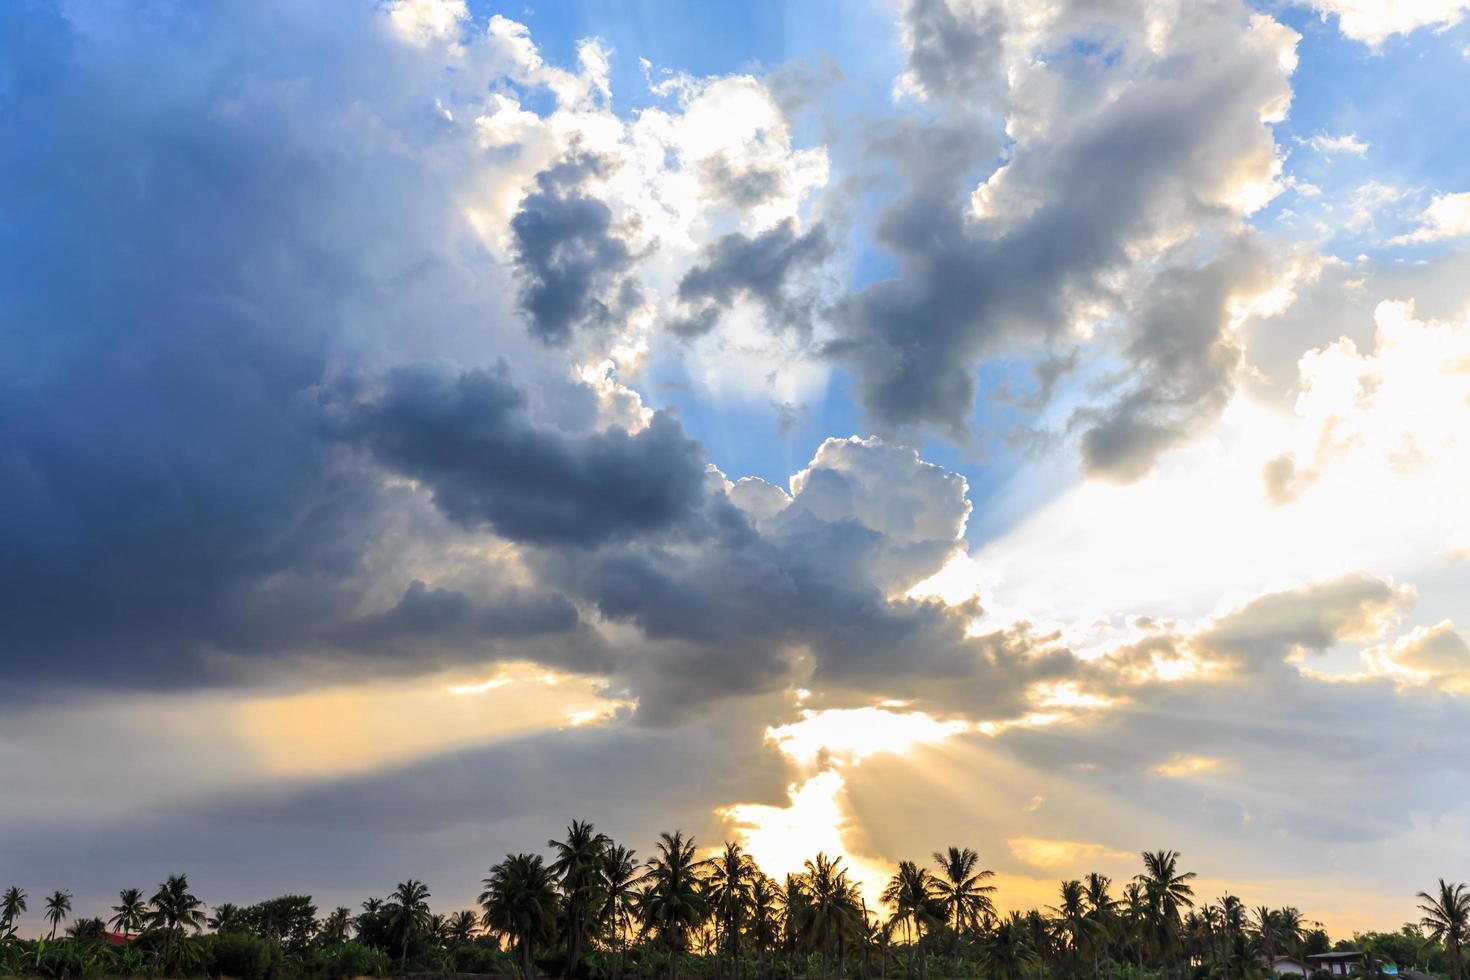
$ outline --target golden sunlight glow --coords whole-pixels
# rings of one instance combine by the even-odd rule
[[[789,804],[783,807],[760,804],[737,804],[721,809],[718,813],[730,821],[761,868],[778,879],[787,874],[801,871],[803,862],[819,851],[836,854],[845,852],[841,833],[847,822],[838,800],[844,784],[841,774],[834,770],[828,770],[788,789]]]
[[[1073,867],[1087,861],[1094,861],[1100,858],[1131,858],[1131,853],[1111,850],[1100,844],[1065,840],[1052,840],[1029,837],[1007,839],[1007,847],[1016,858],[1028,864],[1044,868]]]
[[[1084,709],[1105,707],[1113,703],[1114,700],[1083,692],[1075,680],[1055,683],[1037,685],[1034,691],[1038,706],[1053,708],[1067,708]]]
[[[1174,778],[1183,778],[1210,772],[1221,771],[1228,768],[1226,761],[1220,758],[1186,755],[1176,755],[1168,761],[1154,766],[1151,771],[1159,775]]]
[[[511,683],[510,678],[503,676],[497,676],[480,682],[460,685],[452,685],[447,688],[448,692],[455,695],[479,694]]]
[[[900,712],[883,706],[852,709],[804,710],[800,721],[768,729],[767,736],[784,755],[812,772],[802,782],[790,785],[786,806],[738,802],[716,812],[728,821],[758,865],[777,878],[802,871],[803,863],[819,851],[842,856],[851,878],[858,882],[865,899],[874,906],[892,870],[892,862],[864,855],[846,838],[849,816],[845,807],[845,780],[840,767],[853,766],[880,753],[903,754],[916,747],[937,743],[973,728],[968,722],[941,722],[922,712]]]
[[[255,764],[271,775],[337,775],[370,771],[443,752],[559,728],[585,725],[608,718],[619,709],[621,703],[601,697],[602,683],[588,678],[547,674],[544,668],[510,664],[494,677],[479,682],[454,684],[444,677],[414,681],[381,682],[253,699],[232,706],[225,717]]]
[[[854,709],[805,710],[801,721],[767,730],[767,737],[777,743],[783,753],[799,763],[812,764],[825,756],[836,764],[859,761],[878,752],[902,752],[916,745],[939,741],[972,728],[971,724],[961,721],[939,722],[923,712],[899,713],[874,706]]]

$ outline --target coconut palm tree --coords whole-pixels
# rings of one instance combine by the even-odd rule
[[[484,888],[478,900],[483,910],[482,923],[489,931],[507,937],[515,944],[518,964],[523,980],[534,980],[533,951],[536,943],[554,934],[558,910],[558,899],[554,876],[540,856],[522,853],[509,855],[500,863],[492,867],[483,882]]]
[[[0,898],[0,931],[8,932],[13,926],[19,915],[27,911],[27,893],[15,886],[9,886]]]
[[[981,950],[981,965],[986,975],[1004,980],[1018,980],[1039,963],[1039,957],[1030,940],[1030,929],[1020,913],[1012,912],[1008,917],[998,922]]]
[[[1133,958],[1138,969],[1143,970],[1143,959],[1147,943],[1149,927],[1148,921],[1150,915],[1149,902],[1140,883],[1136,879],[1127,884],[1124,888],[1121,917],[1126,930],[1128,944],[1132,947]]]
[[[725,954],[730,956],[734,972],[738,972],[740,931],[743,927],[744,914],[749,903],[751,883],[756,870],[738,842],[727,842],[722,852],[710,861],[708,881],[719,941],[717,945],[717,973],[721,968],[719,964]]]
[[[234,903],[224,902],[214,907],[213,912],[206,918],[206,926],[218,933],[231,931],[239,927],[241,923],[241,911]]]
[[[841,858],[832,859],[820,852],[815,857],[805,862],[804,882],[806,899],[800,923],[801,928],[821,952],[823,977],[827,973],[833,940],[840,941],[849,916],[846,873],[841,867]]]
[[[1278,941],[1276,921],[1276,913],[1267,906],[1261,905],[1255,911],[1256,930],[1262,952],[1268,963],[1274,962],[1278,947]]]
[[[1146,870],[1134,879],[1142,885],[1148,905],[1148,922],[1153,933],[1153,940],[1166,964],[1170,954],[1178,943],[1181,909],[1193,906],[1193,888],[1187,883],[1197,876],[1192,872],[1179,872],[1178,867],[1179,852],[1169,850],[1141,853]]]
[[[804,946],[803,924],[809,917],[808,908],[810,901],[804,876],[788,874],[778,898],[778,903],[783,911],[782,940],[786,963],[788,980],[793,975],[793,965],[797,951]]]
[[[64,920],[70,915],[72,897],[70,893],[59,889],[46,899],[44,916],[51,924],[50,939],[54,940],[56,930],[60,922]]]
[[[749,909],[750,915],[749,934],[756,948],[761,979],[768,980],[767,953],[780,937],[780,909],[781,901],[780,888],[774,880],[755,868],[749,894]]]
[[[431,894],[424,883],[415,879],[410,879],[399,884],[382,908],[386,915],[389,935],[397,938],[400,949],[400,970],[405,969],[408,947],[413,938],[429,930],[432,916],[427,901]]]
[[[1058,906],[1048,909],[1053,915],[1055,928],[1062,952],[1069,953],[1070,964],[1075,974],[1080,961],[1083,948],[1092,941],[1093,921],[1088,914],[1087,895],[1085,887],[1080,880],[1066,880],[1061,883],[1060,901]]]
[[[676,831],[662,833],[656,845],[656,854],[646,865],[647,870],[641,880],[651,885],[647,903],[642,908],[645,926],[658,935],[669,953],[668,978],[674,980],[677,976],[677,956],[686,946],[688,935],[707,919],[709,908],[705,886],[706,862],[697,858],[694,840]]]
[[[201,900],[189,892],[187,876],[183,874],[169,876],[151,899],[151,909],[148,915],[148,925],[161,931],[164,937],[164,943],[161,955],[164,963],[171,963],[170,956],[174,949],[176,937],[181,937],[186,930],[198,931],[205,924],[206,918]]]
[[[825,978],[829,967],[831,948],[835,941],[837,949],[837,971],[839,979],[844,975],[846,949],[849,942],[861,938],[863,931],[863,903],[855,884],[849,880],[846,870],[841,867],[841,858],[830,859],[820,852],[815,858],[805,862],[805,888],[807,899],[801,926],[814,944],[819,944],[822,952],[822,973]]]
[[[1451,884],[1440,878],[1437,892],[1433,894],[1422,892],[1417,897],[1423,901],[1418,907],[1424,914],[1421,924],[1433,939],[1442,943],[1449,955],[1451,970],[1451,980],[1462,980],[1463,972],[1462,948],[1470,931],[1470,891],[1461,883]]]
[[[983,916],[993,916],[995,910],[990,896],[995,890],[994,886],[982,883],[994,876],[994,871],[978,868],[979,855],[971,849],[951,846],[944,852],[935,852],[933,856],[940,870],[939,874],[934,876],[934,890],[945,911],[945,919],[952,930],[950,980],[957,978],[959,937],[965,928],[974,924]]]
[[[472,910],[461,910],[449,917],[447,928],[447,939],[454,944],[462,945],[470,943],[479,924],[479,916]]]
[[[1089,919],[1094,923],[1093,933],[1097,942],[1094,947],[1093,972],[1095,977],[1098,972],[1098,948],[1100,944],[1102,959],[1107,962],[1111,971],[1112,953],[1111,946],[1118,924],[1118,904],[1108,892],[1112,882],[1108,876],[1092,871],[1085,878],[1086,899]]]
[[[565,841],[551,840],[547,842],[556,855],[549,869],[557,879],[565,899],[568,958],[566,968],[567,976],[576,973],[580,964],[587,933],[595,916],[602,868],[602,854],[611,841],[606,835],[596,832],[591,822],[573,820],[567,828]]]
[[[438,945],[442,946],[449,941],[449,920],[443,913],[431,913],[424,933]]]
[[[888,883],[881,897],[883,901],[894,909],[896,919],[913,924],[917,951],[919,980],[927,980],[925,937],[927,930],[943,921],[945,910],[936,897],[933,874],[911,861],[901,861],[898,870]]]
[[[1304,925],[1301,911],[1291,906],[1287,906],[1278,910],[1276,925],[1277,937],[1283,953],[1299,953],[1304,936]]]
[[[325,944],[340,948],[348,940],[352,924],[352,913],[348,907],[338,907],[323,920],[319,936]]]
[[[631,911],[635,888],[640,872],[636,855],[633,850],[614,843],[606,847],[602,853],[599,871],[599,888],[600,906],[597,910],[596,920],[611,936],[618,953],[618,976],[620,980],[624,972],[627,945],[631,931]]]
[[[147,914],[147,904],[140,889],[128,888],[119,892],[119,905],[111,907],[115,914],[108,922],[109,927],[121,933],[126,937],[142,930]]]

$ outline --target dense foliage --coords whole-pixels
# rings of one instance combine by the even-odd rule
[[[646,862],[581,820],[572,822],[563,839],[548,841],[552,860],[530,853],[510,854],[487,871],[477,909],[435,915],[426,884],[410,878],[387,896],[321,915],[310,896],[287,895],[243,907],[222,903],[208,913],[183,874],[169,877],[148,900],[135,888],[122,890],[110,917],[72,918],[71,893],[57,890],[40,907],[49,930],[43,938],[20,939],[12,927],[28,909],[29,896],[14,886],[0,895],[0,975],[45,977],[231,977],[240,980],[467,974],[520,977],[757,980],[793,979],[928,980],[930,973],[1011,980],[1263,980],[1273,956],[1303,957],[1348,948],[1362,953],[1359,975],[1412,970],[1463,980],[1463,948],[1470,930],[1470,888],[1445,882],[1418,897],[1423,918],[1394,932],[1364,933],[1336,943],[1294,908],[1247,907],[1233,895],[1201,902],[1177,851],[1144,852],[1141,872],[1118,888],[1105,874],[1060,882],[1055,906],[1000,912],[995,889],[975,850],[955,846],[933,855],[934,867],[903,860],[880,894],[883,908],[870,908],[840,859],[818,853],[780,883],[763,872],[736,842],[706,856],[681,832],[662,834]]]

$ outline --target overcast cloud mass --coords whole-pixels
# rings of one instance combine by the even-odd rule
[[[1211,889],[1298,906],[1336,930],[1398,926],[1419,890],[1470,865],[1470,106],[1444,96],[1470,87],[1470,6],[1438,0],[859,0],[686,17],[677,3],[502,5],[478,0],[229,0],[205,4],[23,0],[0,12],[0,827],[0,884],[74,890],[78,910],[182,868],[210,903],[309,891],[325,908],[422,877],[445,908],[468,905],[488,864],[578,817],[639,848],[677,825],[707,844],[740,836],[773,874],[794,858],[781,825],[848,852],[861,872],[964,842],[1000,873],[1001,905],[1028,906],[1087,869],[1128,877],[1139,849],[1176,848]]]

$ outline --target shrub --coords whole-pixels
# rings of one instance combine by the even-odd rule
[[[385,952],[350,940],[337,947],[319,949],[313,952],[307,964],[311,975],[332,980],[363,976],[379,976],[388,973],[391,965],[389,957]]]
[[[280,953],[279,947],[273,942],[242,932],[231,931],[214,936],[211,961],[206,965],[209,972],[216,976],[237,978],[241,980],[271,980],[278,972]]]

